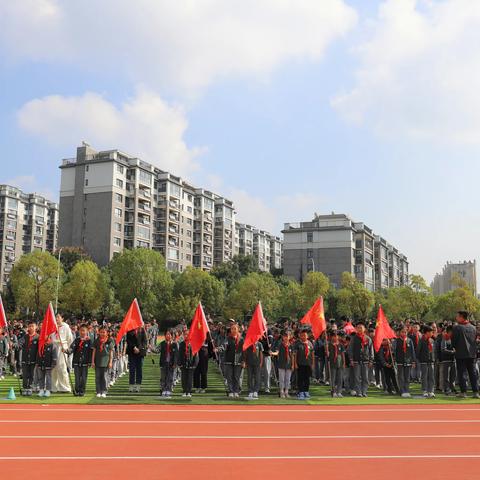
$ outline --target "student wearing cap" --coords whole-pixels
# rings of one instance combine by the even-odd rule
[[[354,373],[355,389],[351,394],[360,397],[367,397],[367,393],[369,382],[369,370],[373,365],[374,356],[373,343],[371,339],[366,333],[366,328],[364,322],[358,322],[356,326],[356,334],[351,339],[349,347],[349,353]]]
[[[306,330],[302,330],[299,335],[299,339],[295,345],[294,369],[297,373],[297,379],[298,391],[297,398],[302,400],[310,398],[309,387],[310,389],[310,380],[314,367],[314,349],[313,345],[308,338],[308,333]]]

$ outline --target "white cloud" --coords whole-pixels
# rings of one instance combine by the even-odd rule
[[[201,151],[197,148],[189,148],[183,139],[188,123],[183,109],[177,106],[168,104],[157,95],[148,90],[139,88],[134,97],[128,100],[118,108],[97,93],[89,93],[76,97],[69,97],[54,95],[29,101],[17,112],[17,119],[21,128],[27,132],[43,139],[53,145],[71,148],[82,140],[87,140],[97,148],[117,148],[140,157],[164,169],[174,172],[179,175],[186,175],[196,168],[195,158]]]
[[[416,0],[385,0],[380,7],[377,19],[367,25],[367,38],[356,50],[360,63],[354,88],[337,96],[331,103],[348,120],[367,127],[384,136],[470,144],[480,144],[480,96],[478,88],[480,81],[480,58],[477,53],[480,42],[480,2],[469,0],[446,0],[442,1]]]
[[[255,0],[232,1],[224,0],[190,0],[182,1],[160,0],[105,0],[100,3],[90,0],[79,2],[62,2],[55,0],[0,1],[0,49],[11,59],[33,59],[39,61],[59,61],[70,63],[89,71],[116,72],[127,75],[136,83],[143,83],[155,88],[167,86],[189,91],[208,86],[215,79],[233,75],[265,75],[286,62],[299,60],[316,61],[321,58],[330,43],[353,27],[357,18],[355,10],[345,4],[344,0]]]

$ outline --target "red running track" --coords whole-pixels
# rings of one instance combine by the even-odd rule
[[[2,478],[31,478],[32,474],[45,478],[50,475],[90,479],[189,479],[286,478],[304,479],[327,477],[349,480],[422,478],[476,480],[480,477],[480,405],[453,406],[347,406],[343,407],[297,406],[127,406],[0,405],[0,457]]]

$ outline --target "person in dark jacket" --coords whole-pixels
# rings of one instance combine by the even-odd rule
[[[261,372],[264,359],[263,354],[263,343],[258,341],[247,348],[243,353],[243,367],[247,369],[247,380],[249,393],[248,398],[249,400],[258,399],[258,394],[260,387]]]
[[[199,359],[198,351],[194,356],[192,353],[192,348],[189,339],[189,332],[184,332],[184,340],[179,344],[178,355],[178,365],[181,369],[181,381],[183,393],[182,397],[192,397],[193,377],[194,371],[198,365]]]
[[[421,380],[423,395],[426,398],[435,398],[434,387],[434,364],[433,341],[432,337],[433,331],[430,326],[425,326],[423,329],[423,334],[418,343],[416,351],[417,360],[421,368]]]
[[[147,336],[144,328],[139,328],[127,332],[126,339],[127,344],[126,351],[129,363],[129,392],[140,392],[143,376],[143,368],[144,358],[147,352]]]
[[[110,338],[106,328],[105,327],[101,327],[98,332],[99,334],[93,345],[92,360],[92,368],[95,368],[96,394],[98,398],[104,398],[107,396],[108,384],[108,372],[112,367],[114,348],[115,344],[114,340]]]
[[[410,385],[411,371],[412,366],[415,366],[416,361],[415,348],[413,341],[407,334],[407,327],[404,325],[399,325],[398,336],[393,343],[393,350],[394,356],[397,366],[397,378],[400,395],[404,398],[409,398],[411,397],[409,389]]]
[[[75,387],[74,396],[84,396],[85,394],[88,376],[88,371],[92,361],[93,342],[88,334],[88,329],[86,325],[81,325],[79,329],[79,336],[75,338],[67,352],[69,355],[73,353],[72,364],[74,370],[75,382]]]
[[[370,337],[366,333],[365,323],[359,321],[356,326],[356,335],[351,338],[348,352],[351,360],[354,372],[355,389],[353,394],[360,397],[367,397],[367,392],[369,381],[369,368],[372,368],[374,357],[373,343]]]
[[[271,355],[276,359],[276,363],[278,367],[279,387],[279,392],[280,398],[289,398],[289,393],[293,364],[294,351],[291,342],[291,332],[286,331],[282,334],[282,338],[281,342],[276,342],[275,346],[272,350]]]
[[[224,352],[224,371],[229,397],[238,398],[241,391],[241,377],[243,369],[243,341],[240,335],[238,324],[232,324],[229,330],[229,334],[226,338],[224,344],[221,348]]]
[[[448,325],[441,336],[440,357],[440,386],[445,395],[448,395],[452,393],[456,393],[455,386],[456,377],[455,356],[455,352],[452,346],[451,338],[453,327]]]
[[[38,396],[43,397],[50,397],[52,385],[52,369],[56,366],[58,353],[57,346],[53,343],[51,338],[48,338],[43,347],[43,351],[38,350],[36,362],[38,378],[38,385],[39,389]]]
[[[32,396],[32,385],[34,378],[35,367],[38,350],[38,344],[39,336],[36,334],[37,324],[32,321],[27,324],[27,334],[22,337],[21,349],[22,351],[22,374],[23,384],[22,395],[27,396]]]
[[[173,390],[174,376],[175,368],[177,367],[178,355],[178,344],[173,341],[172,332],[169,330],[165,332],[165,340],[161,342],[159,347],[160,355],[160,360],[159,360],[161,371],[160,387],[161,387],[162,396],[166,397],[170,397]]]
[[[384,338],[382,344],[378,352],[378,357],[379,363],[383,371],[383,377],[385,381],[384,387],[387,393],[391,394],[398,393],[399,390],[396,379],[394,359],[392,350],[389,339]]]
[[[475,369],[476,349],[476,328],[468,321],[469,313],[464,311],[459,311],[456,317],[457,325],[453,326],[451,342],[452,346],[455,351],[455,355],[460,391],[459,397],[464,398],[467,396],[466,372],[468,374],[473,393],[475,398],[480,398],[478,384],[477,373]]]
[[[331,380],[330,378],[332,398],[342,398],[343,396],[342,392],[345,364],[345,347],[340,341],[336,331],[330,331],[330,340],[327,344],[327,362],[329,362],[329,370],[331,374]]]

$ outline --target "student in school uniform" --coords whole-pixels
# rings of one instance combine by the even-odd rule
[[[127,346],[126,348],[126,352],[128,356],[129,366],[129,392],[140,392],[143,376],[143,365],[147,350],[147,338],[144,327],[141,327],[127,332],[126,339]]]
[[[58,353],[57,346],[52,341],[51,337],[49,337],[43,347],[43,351],[38,350],[36,362],[38,377],[38,387],[39,389],[38,396],[43,397],[50,397],[52,386],[52,369],[56,366]]]
[[[442,338],[440,346],[440,387],[444,394],[448,396],[453,393],[457,394],[455,386],[456,378],[455,356],[455,352],[452,346],[451,337],[453,328],[450,324],[444,330],[441,336]]]
[[[108,370],[112,368],[114,348],[114,341],[110,339],[106,327],[101,327],[98,332],[99,334],[93,345],[92,362],[92,368],[95,368],[96,394],[97,398],[106,398],[108,389]]]
[[[383,370],[383,376],[385,383],[384,387],[386,392],[391,395],[398,394],[398,387],[395,373],[395,369],[393,353],[391,345],[388,339],[384,338],[382,344],[378,352],[378,357],[380,365]]]
[[[198,365],[199,359],[198,351],[194,356],[192,353],[192,349],[189,338],[189,333],[185,331],[183,341],[179,344],[178,355],[178,365],[181,369],[181,382],[183,394],[181,395],[184,397],[192,397],[193,381],[194,371]]]
[[[414,342],[408,335],[407,327],[403,324],[400,324],[397,333],[397,337],[393,342],[393,351],[397,367],[397,374],[398,386],[400,394],[403,398],[410,398],[411,396],[410,392],[411,368],[416,365],[416,356]]]
[[[23,336],[21,348],[22,352],[22,380],[23,386],[22,395],[27,396],[32,396],[32,386],[34,379],[34,375],[38,350],[38,343],[39,337],[36,332],[37,326],[36,322],[30,321],[27,326],[27,334]]]
[[[414,345],[415,351],[417,351],[419,341],[421,337],[420,328],[420,324],[417,322],[411,325],[410,330],[409,337],[412,341]],[[410,373],[412,382],[419,382],[421,377],[421,371],[420,364],[416,363],[415,365],[412,365]]]
[[[337,331],[330,331],[329,335],[327,359],[331,376],[330,382],[332,395],[333,398],[343,398],[342,392],[345,366],[345,347],[340,341]]]
[[[423,326],[423,334],[419,341],[417,346],[416,355],[421,371],[421,380],[423,395],[426,398],[435,398],[434,387],[434,358],[433,349],[432,328],[429,326]]]
[[[360,397],[367,397],[367,393],[369,382],[369,369],[373,364],[374,356],[373,343],[371,339],[366,333],[366,328],[364,322],[358,322],[356,326],[356,333],[351,339],[349,346],[349,354],[354,373],[354,378],[355,386],[352,395]]]
[[[310,380],[314,367],[314,349],[313,344],[309,341],[307,330],[302,330],[299,335],[299,340],[296,342],[295,347],[294,368],[297,373],[297,377],[298,391],[297,398],[301,400],[308,399],[310,398],[309,387],[310,389]]]
[[[161,343],[159,348],[160,352],[160,360],[159,360],[161,371],[160,387],[162,396],[166,397],[170,397],[173,391],[175,370],[177,366],[178,358],[178,344],[173,339],[172,331],[168,330],[165,333],[165,339]]]
[[[81,325],[79,329],[79,336],[75,338],[67,352],[68,354],[72,355],[72,362],[75,380],[75,388],[74,395],[83,397],[85,394],[88,376],[88,369],[92,362],[92,357],[93,343],[88,333],[88,329],[86,325]]]
[[[5,333],[3,328],[0,328],[0,380],[4,380],[6,373],[7,365],[7,361],[9,354],[9,341]]]
[[[228,397],[238,398],[241,391],[241,378],[243,370],[243,340],[240,335],[239,326],[235,323],[230,325],[229,332],[222,349],[225,351],[224,360],[224,366],[225,378],[227,383]]]
[[[246,368],[247,372],[247,381],[249,393],[248,398],[249,400],[258,399],[258,394],[260,387],[261,373],[264,359],[263,354],[263,346],[261,342],[256,342],[247,348],[243,353],[243,368]]]
[[[274,359],[278,369],[279,391],[280,398],[289,398],[289,391],[290,387],[294,356],[294,349],[291,343],[291,337],[292,335],[290,331],[284,331],[281,337],[281,342],[276,342],[271,354]]]

